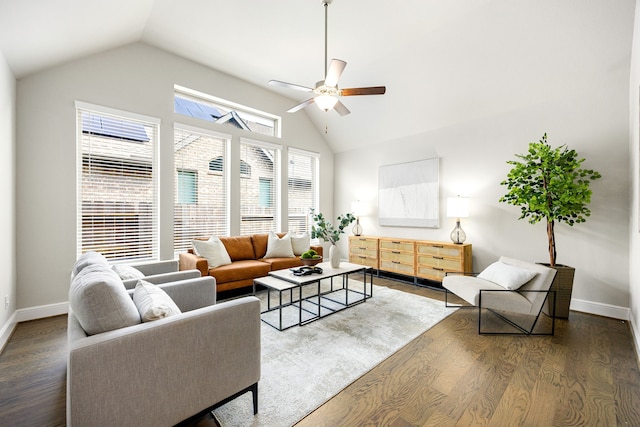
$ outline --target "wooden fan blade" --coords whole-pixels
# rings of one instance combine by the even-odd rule
[[[338,59],[332,59],[329,65],[327,73],[324,83],[327,86],[334,87],[337,85],[338,81],[346,66],[346,62]]]
[[[312,88],[280,81],[274,80],[270,80],[268,83],[271,85],[278,86],[305,92],[312,92],[313,90]]]
[[[350,114],[350,112],[345,105],[339,101],[335,104],[334,109],[334,110],[340,114],[342,116],[344,116]]]
[[[309,105],[313,103],[314,103],[314,98],[311,98],[287,110],[288,113],[292,113],[296,112]]]
[[[386,90],[386,86],[378,86],[376,87],[372,87],[350,88],[345,88],[340,90],[339,93],[340,96],[345,96],[368,95],[380,95],[385,94]]]

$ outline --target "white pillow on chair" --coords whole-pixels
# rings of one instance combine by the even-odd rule
[[[133,295],[133,301],[138,311],[143,322],[152,321],[171,316],[176,315],[181,313],[181,311],[165,291],[159,287],[143,280],[139,280],[135,288]]]
[[[536,276],[538,272],[514,266],[499,261],[490,265],[477,276],[477,277],[497,284],[509,290],[516,290]]]

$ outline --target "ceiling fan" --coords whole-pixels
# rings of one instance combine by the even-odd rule
[[[386,91],[386,86],[381,86],[339,89],[337,83],[346,66],[346,62],[339,59],[332,59],[330,63],[327,62],[327,28],[328,6],[333,0],[321,0],[325,10],[325,48],[324,65],[325,79],[316,83],[314,88],[304,86],[275,80],[270,80],[269,85],[279,86],[300,91],[314,93],[313,97],[287,110],[287,112],[292,113],[296,112],[309,105],[315,103],[321,109],[327,112],[334,108],[341,116],[351,113],[337,97],[344,96],[369,95],[383,95]]]

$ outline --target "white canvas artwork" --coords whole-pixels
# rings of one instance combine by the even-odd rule
[[[401,164],[382,166],[379,169],[379,225],[384,226],[397,226],[439,228],[439,173],[438,169],[439,159],[435,158]]]

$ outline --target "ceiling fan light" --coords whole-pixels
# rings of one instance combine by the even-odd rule
[[[338,100],[336,97],[328,95],[319,95],[315,97],[314,101],[317,106],[322,110],[326,111],[330,111],[334,107]]]

